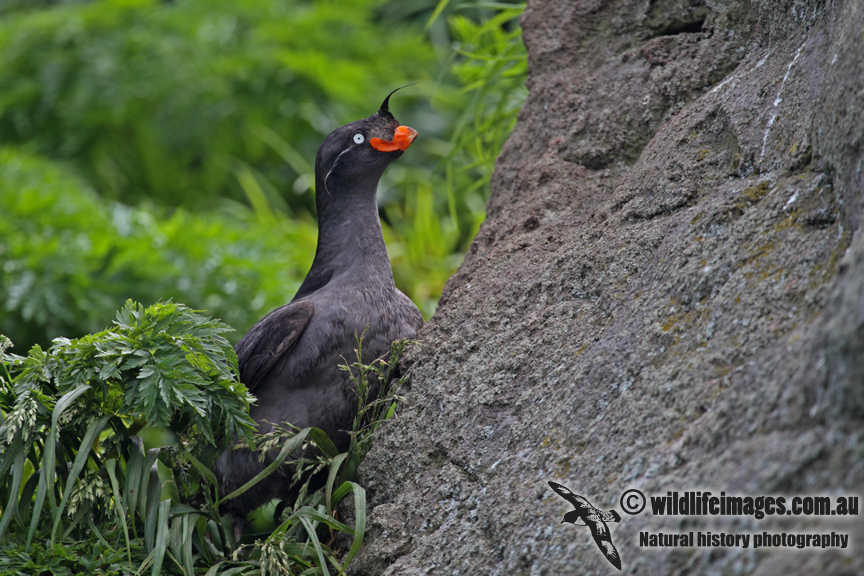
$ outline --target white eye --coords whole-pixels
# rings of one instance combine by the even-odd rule
[[[357,133],[353,135],[353,140],[355,144],[362,144],[365,140],[365,136],[361,133]]]

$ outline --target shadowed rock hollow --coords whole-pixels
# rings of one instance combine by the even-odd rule
[[[602,509],[618,508],[621,492],[634,487],[648,494],[700,489],[744,495],[861,495],[864,466],[864,244],[860,230],[864,206],[864,4],[857,0],[709,0],[530,1],[522,22],[530,62],[529,97],[496,168],[487,220],[408,359],[410,388],[398,418],[388,424],[360,471],[372,509],[367,544],[354,569],[357,574],[615,574],[584,528],[559,523],[570,506],[548,488],[547,479],[561,482]],[[610,525],[626,574],[861,574],[864,568],[864,523],[835,518],[661,517],[645,512]],[[690,532],[838,532],[850,534],[851,549],[639,548],[639,532]]]

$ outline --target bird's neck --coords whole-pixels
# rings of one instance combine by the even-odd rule
[[[350,275],[352,282],[382,283],[392,286],[394,281],[378,214],[376,195],[377,181],[357,186],[349,191],[339,190],[340,197],[336,198],[322,186],[317,187],[318,200],[318,243],[315,257],[309,276],[315,278]]]

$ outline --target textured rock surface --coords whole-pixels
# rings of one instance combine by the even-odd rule
[[[864,245],[860,230],[864,202],[864,5],[859,1],[735,0],[530,1],[522,23],[530,60],[530,96],[497,167],[486,222],[409,359],[411,382],[407,405],[384,432],[361,470],[372,508],[367,544],[354,570],[359,574],[616,574],[583,528],[558,523],[569,507],[545,485],[549,479],[565,484],[603,509],[617,508],[620,493],[633,486],[649,494],[706,489],[746,495],[861,494],[864,468]],[[864,574],[864,523],[860,520],[657,517],[644,513],[610,526],[627,574]],[[836,532],[851,533],[851,551],[719,548],[639,549],[642,531]]]

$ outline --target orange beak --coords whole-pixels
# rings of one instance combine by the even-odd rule
[[[417,131],[410,127],[401,125],[396,128],[392,141],[387,141],[377,138],[371,138],[369,142],[374,149],[384,152],[390,152],[400,150],[405,152],[418,135]]]

